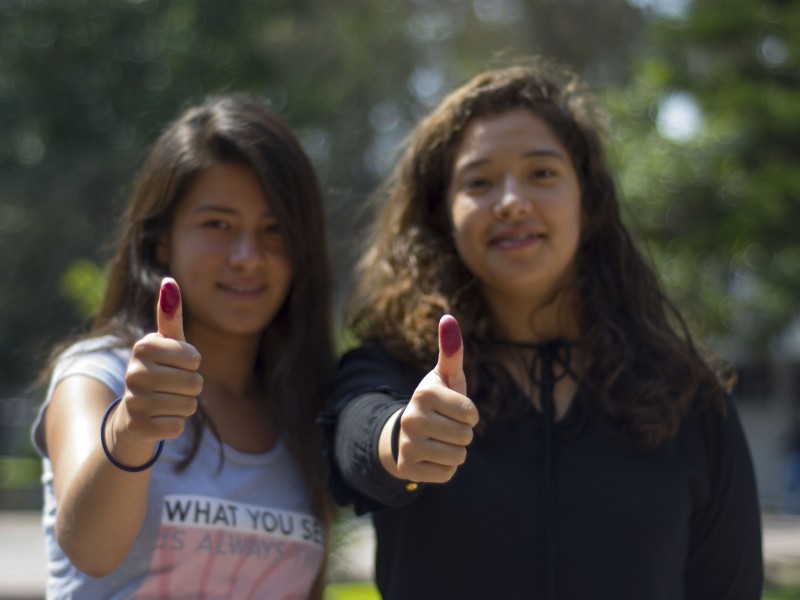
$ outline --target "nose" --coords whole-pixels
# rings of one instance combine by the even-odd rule
[[[500,220],[518,219],[526,216],[532,212],[533,208],[531,199],[522,184],[512,177],[508,177],[504,180],[502,189],[500,191],[500,196],[492,208],[493,215]]]
[[[232,242],[229,256],[231,264],[234,268],[243,269],[253,268],[259,264],[262,259],[262,250],[259,238],[257,234],[249,232],[243,232],[234,238]]]

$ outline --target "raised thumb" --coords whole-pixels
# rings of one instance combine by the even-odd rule
[[[176,281],[168,276],[162,279],[157,309],[157,322],[158,332],[165,337],[181,341],[185,341],[183,326],[181,294],[180,289]]]
[[[445,315],[440,319],[438,328],[439,356],[436,370],[443,381],[449,388],[466,396],[466,383],[463,368],[463,344],[460,329],[457,321],[452,315]]]

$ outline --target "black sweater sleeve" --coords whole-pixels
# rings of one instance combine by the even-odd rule
[[[760,514],[753,468],[746,440],[735,405],[729,400],[727,413],[724,417],[716,411],[699,424],[704,429],[711,488],[705,500],[692,517],[691,538],[686,570],[687,600],[755,600],[761,597],[763,581],[762,541]]]
[[[342,358],[333,389],[331,406],[319,419],[324,438],[328,483],[335,500],[342,505],[353,504],[357,515],[389,506],[399,506],[411,502],[419,492],[406,490],[406,482],[387,473],[380,463],[378,448],[380,432],[391,415],[407,404],[420,378],[410,368],[394,359],[379,344],[369,343],[347,354]]]

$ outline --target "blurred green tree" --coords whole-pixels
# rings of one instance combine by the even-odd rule
[[[102,283],[102,272],[127,189],[150,141],[182,108],[210,94],[228,90],[247,91],[265,99],[294,126],[317,166],[328,193],[338,276],[343,288],[358,232],[355,219],[366,195],[387,170],[408,128],[431,103],[501,52],[511,56],[536,53],[561,57],[597,84],[618,81],[626,71],[628,57],[641,43],[641,11],[624,0],[543,0],[534,4],[518,0],[431,1],[355,0],[346,3],[323,0],[192,0],[0,0],[0,276],[0,398],[20,395],[43,363],[52,342],[87,325]]]
[[[717,0],[660,2],[637,0],[651,20],[650,41],[634,68],[628,84],[609,93],[609,103],[617,117],[615,145],[623,187],[671,291],[731,359],[759,361],[798,315],[800,295],[800,236],[796,233],[800,215],[800,49],[800,3],[782,0]]]

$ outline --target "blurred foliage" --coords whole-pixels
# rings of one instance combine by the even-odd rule
[[[631,54],[641,42],[641,12],[624,0],[583,1],[461,0],[351,0],[345,3],[328,0],[191,0],[0,0],[0,277],[0,398],[19,395],[40,368],[52,342],[87,326],[128,188],[148,145],[166,123],[185,107],[210,94],[228,90],[247,91],[268,101],[295,128],[318,169],[329,200],[332,240],[340,289],[345,289],[363,200],[388,168],[410,124],[446,91],[502,53],[511,56],[539,53],[562,58],[597,85],[622,81]]]
[[[799,4],[782,0],[605,0],[601,1],[445,0],[352,0],[346,4],[323,0],[233,0],[223,3],[210,0],[0,0],[0,276],[0,398],[21,395],[54,341],[87,326],[101,294],[103,271],[127,191],[146,149],[162,127],[184,107],[218,91],[243,90],[263,98],[291,123],[317,166],[326,191],[339,291],[345,290],[367,196],[388,169],[410,125],[448,90],[499,57],[539,53],[559,58],[578,69],[603,95],[616,118],[613,146],[622,186],[671,292],[706,329],[733,347],[761,353],[793,317],[800,292],[800,242],[792,224],[797,220],[800,172],[796,167],[800,123]]]
[[[640,2],[650,8],[650,40],[634,66],[629,84],[610,93],[608,99],[617,117],[615,146],[624,190],[670,290],[732,359],[762,360],[777,337],[796,316],[800,292],[800,237],[797,233],[800,211],[800,171],[797,158],[800,144],[800,3],[781,0],[705,0],[673,3],[683,8],[670,15],[655,14],[656,2]]]
[[[105,272],[95,263],[85,259],[77,259],[70,265],[62,276],[61,289],[63,296],[74,303],[81,316],[88,319],[92,317],[100,308],[106,283]]]
[[[0,456],[0,490],[21,489],[26,489],[37,488],[40,484],[41,462],[38,458],[30,457]]]

